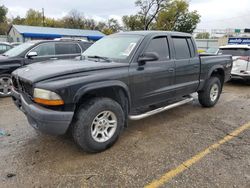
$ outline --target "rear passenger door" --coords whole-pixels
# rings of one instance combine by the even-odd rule
[[[61,43],[57,43],[55,44],[55,48],[56,58],[59,59],[72,59],[76,57],[81,55],[81,50],[80,46],[76,43],[66,42],[59,42]]]
[[[197,89],[199,84],[200,66],[200,61],[196,51],[195,52],[195,47],[193,42],[191,38],[189,37],[176,37],[172,36],[172,38],[175,54],[175,82],[176,96],[181,96],[189,94],[195,92]]]

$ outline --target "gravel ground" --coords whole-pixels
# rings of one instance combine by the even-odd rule
[[[45,135],[35,131],[28,123],[24,115],[14,106],[9,98],[0,99],[0,130],[5,130],[5,135],[0,136],[0,187],[125,187],[142,187],[151,182],[224,137],[229,133],[246,123],[250,122],[250,87],[241,82],[233,82],[225,85],[223,93],[218,104],[213,108],[202,108],[196,98],[195,102],[156,115],[143,120],[131,122],[118,141],[113,147],[106,151],[98,154],[89,154],[82,152],[69,137],[56,137]],[[232,188],[237,187],[250,188],[250,130],[248,129],[235,138],[224,144],[185,171],[166,183],[163,187],[179,187],[183,188],[204,187]]]

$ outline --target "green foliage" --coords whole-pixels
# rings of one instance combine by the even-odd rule
[[[63,18],[62,20],[64,27],[69,28],[80,29],[84,29],[84,17],[81,13],[76,10],[71,10],[68,15]]]
[[[141,16],[137,15],[131,15],[129,16],[124,16],[123,15],[122,20],[124,24],[125,30],[142,30],[144,29],[143,18]]]
[[[6,16],[8,12],[8,9],[3,5],[1,6],[0,7],[0,23],[6,22],[7,19]]]
[[[171,30],[183,32],[192,33],[195,29],[200,20],[200,15],[195,11],[189,12],[188,7],[189,9],[189,3],[185,0],[137,0],[135,3],[140,9],[138,13],[134,15],[127,16],[123,16],[123,22],[127,30],[139,30],[143,29],[146,30],[150,29],[165,30]]]
[[[1,6],[0,7],[0,35],[5,35],[8,29],[7,18],[6,16],[8,12],[8,9],[3,5]]]
[[[11,22],[13,23],[11,24],[21,25],[25,25],[25,18],[20,18],[22,17],[18,16],[14,18],[13,18]]]
[[[198,33],[196,36],[197,39],[209,39],[210,37],[210,33],[206,32],[202,32],[204,33]]]
[[[189,5],[187,1],[183,0],[174,0],[160,12],[157,18],[156,27],[157,29],[164,30],[171,30],[183,32],[192,33],[195,29],[200,20],[200,15],[195,11],[190,12],[188,11]]]
[[[35,26],[43,26],[43,18],[42,13],[33,9],[29,9],[26,14],[25,20],[24,24],[26,25]]]
[[[57,19],[46,17],[44,19],[44,26],[51,27],[67,28],[78,29],[84,29],[97,30],[101,31],[106,34],[111,34],[117,32],[123,28],[120,25],[117,20],[112,18],[107,20],[106,22],[98,22],[93,19],[88,19],[84,17],[82,13],[74,9],[69,12],[66,16],[61,19]],[[37,11],[32,9],[31,9],[27,11],[26,15],[23,19],[19,16],[15,17],[10,20],[9,25],[13,24],[20,25],[42,26],[43,26],[43,19],[42,12]],[[8,28],[8,24],[4,27]],[[0,32],[1,30],[1,23],[0,25]]]
[[[135,5],[140,9],[138,13],[136,14],[140,17],[144,27],[144,30],[146,30],[150,29],[158,14],[168,3],[171,0],[136,0]]]

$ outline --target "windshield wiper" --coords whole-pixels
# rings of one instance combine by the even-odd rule
[[[86,56],[89,58],[94,58],[101,59],[107,62],[111,62],[113,60],[109,59],[111,58],[105,57],[95,55],[93,56]]]

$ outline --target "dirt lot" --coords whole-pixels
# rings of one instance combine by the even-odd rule
[[[0,99],[0,129],[6,131],[4,136],[0,136],[0,187],[142,187],[159,178],[182,163],[225,137],[231,132],[250,121],[250,86],[237,82],[226,84],[220,100],[216,107],[208,109],[203,108],[198,104],[197,99],[192,103],[171,110],[140,121],[131,122],[118,141],[110,150],[97,154],[86,154],[76,147],[70,138],[46,136],[36,132],[33,128],[29,126],[25,117],[12,103],[10,99]],[[203,158],[192,165],[186,170],[178,174],[168,181],[164,182],[163,187],[215,187],[222,188],[239,187],[250,188],[250,129],[246,129],[229,141],[221,145]]]

